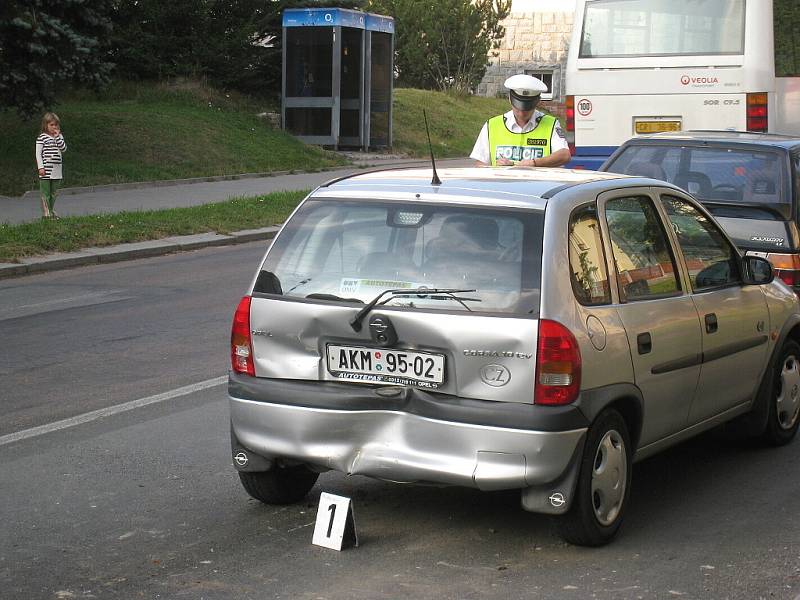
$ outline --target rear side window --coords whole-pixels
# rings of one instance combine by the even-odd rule
[[[662,203],[677,237],[686,262],[692,287],[696,291],[737,284],[741,281],[738,269],[738,254],[717,227],[704,215],[688,203],[676,197],[663,196]]]
[[[678,293],[680,289],[674,261],[666,235],[655,207],[651,200],[645,197],[627,197],[610,200],[606,203],[605,212],[619,284],[621,299],[629,301],[642,300]]]
[[[624,149],[607,170],[612,172],[660,179],[676,185],[702,200],[730,203],[763,204],[779,207],[787,207],[791,202],[790,194],[782,188],[785,177],[785,167],[780,154],[770,151],[719,147],[713,148],[649,144],[632,144]]]
[[[611,303],[610,291],[601,235],[601,231],[596,206],[592,205],[577,210],[572,215],[569,228],[569,250],[570,272],[573,290],[579,302],[585,305],[598,305]]]
[[[543,213],[427,205],[339,200],[308,200],[294,215],[269,252],[254,291],[291,297],[366,303],[388,289],[445,288],[476,291],[458,293],[459,301],[444,295],[413,295],[388,298],[388,305],[415,308],[527,314],[538,314],[542,243]]]

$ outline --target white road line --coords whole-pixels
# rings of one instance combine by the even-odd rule
[[[227,381],[229,376],[225,375],[178,388],[159,394],[135,400],[122,404],[94,411],[59,421],[6,435],[0,437],[0,446],[8,444],[87,423],[102,418],[111,416],[145,406],[162,402],[220,385]]]

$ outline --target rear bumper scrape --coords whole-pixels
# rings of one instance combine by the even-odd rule
[[[435,417],[409,412],[409,397],[392,405],[365,386],[352,386],[355,393],[365,396],[349,408],[322,407],[323,399],[305,396],[307,407],[297,404],[238,397],[234,393],[243,389],[233,384],[229,389],[232,432],[239,446],[271,461],[276,460],[299,461],[319,469],[330,469],[353,475],[357,474],[394,482],[465,486],[486,490],[515,489],[544,484],[562,478],[585,435],[586,425],[578,410],[563,419],[576,426],[569,429],[535,429],[531,420],[522,419],[518,427],[465,422],[465,404],[456,402],[455,416],[462,421],[447,418],[448,402],[439,401]],[[468,401],[467,406],[486,404],[496,412],[519,410],[516,403]],[[299,388],[294,391],[308,394],[320,386],[302,382],[292,382]],[[366,397],[375,394],[376,402],[372,408],[366,404]],[[535,415],[540,407],[527,405],[526,409]],[[281,388],[292,387],[289,382],[279,382]],[[416,389],[406,395],[422,394]],[[339,404],[348,405],[339,397]],[[426,402],[436,401],[428,396]]]

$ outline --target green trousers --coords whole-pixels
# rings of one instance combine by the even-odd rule
[[[56,196],[62,180],[56,179],[39,179],[42,205],[42,211],[44,216],[48,216],[53,212]]]

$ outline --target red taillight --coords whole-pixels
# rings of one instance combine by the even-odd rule
[[[787,254],[769,253],[767,258],[773,266],[775,277],[781,280],[796,291],[800,291],[800,255],[794,254]]]
[[[766,132],[768,129],[768,95],[765,93],[749,93],[746,100],[747,106],[747,130],[755,132]]]
[[[569,132],[575,132],[575,100],[574,96],[566,96],[566,130]]]
[[[577,398],[580,386],[581,370],[581,359],[580,352],[576,339],[570,331],[558,322],[547,320],[539,320],[536,366],[536,378],[534,400],[535,404],[554,405],[562,405],[571,403]]]
[[[246,374],[251,376],[255,375],[251,340],[250,333],[250,314],[251,296],[246,296],[241,299],[234,316],[231,334],[231,367],[234,372]]]

